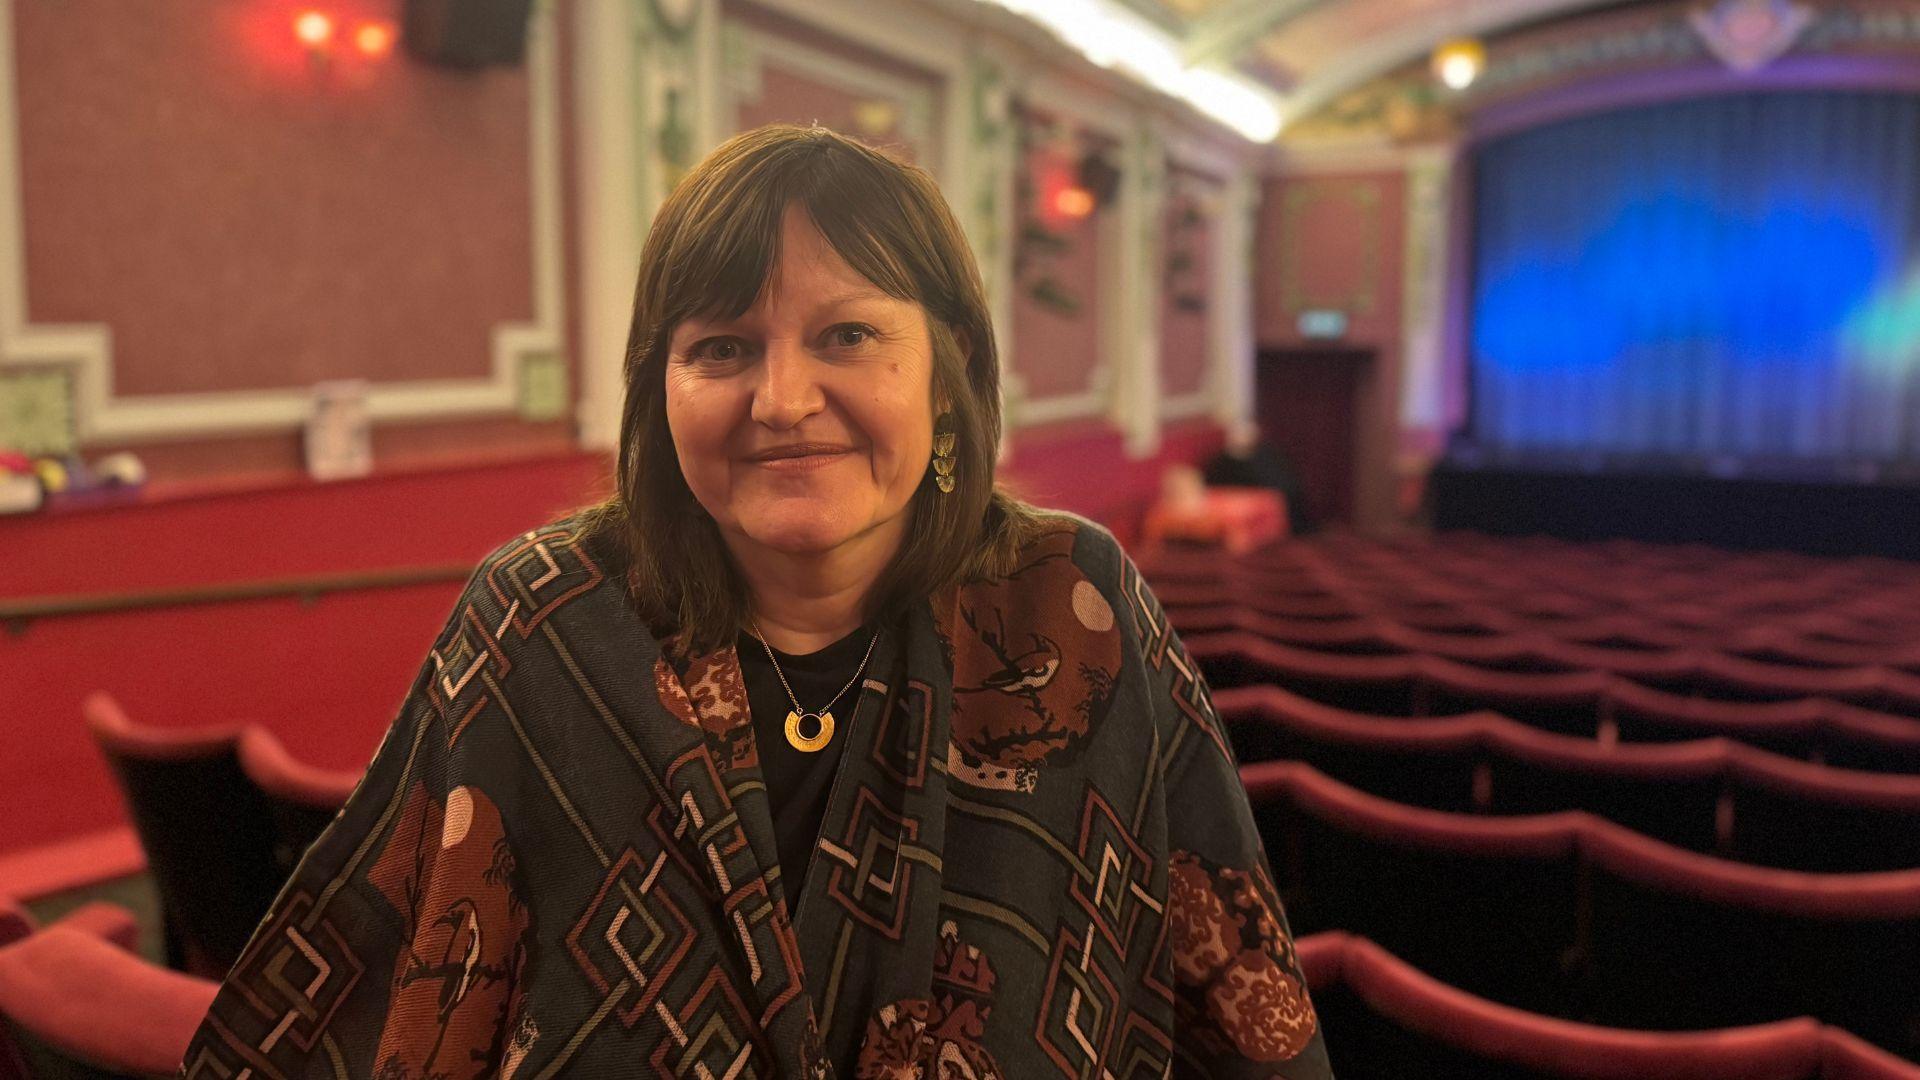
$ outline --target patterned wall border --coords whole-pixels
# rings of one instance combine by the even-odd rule
[[[1227,426],[1251,417],[1254,352],[1251,284],[1255,268],[1252,245],[1259,187],[1250,161],[1169,130],[1162,133],[1169,169],[1176,167],[1205,176],[1217,187],[1218,214],[1212,223],[1212,242],[1207,253],[1212,287],[1207,322],[1206,367],[1201,388],[1192,394],[1162,397],[1158,414],[1162,422],[1208,416]]]
[[[0,0],[0,278],[0,365],[67,366],[74,373],[74,423],[79,442],[144,441],[301,428],[310,412],[309,389],[115,396],[111,329],[103,324],[27,324],[26,266],[13,36],[13,0]],[[553,0],[540,0],[530,22],[528,47],[534,320],[495,325],[490,338],[491,372],[486,378],[403,381],[374,384],[367,405],[373,420],[432,419],[513,412],[519,407],[522,383],[520,366],[530,358],[558,358],[563,355],[558,57]]]
[[[901,105],[898,134],[930,159],[920,163],[938,175],[945,149],[934,137],[935,90],[932,86],[786,39],[730,19],[723,22],[721,34],[726,75],[721,84],[726,98],[721,107],[733,130],[741,130],[738,114],[741,101],[760,97],[760,72],[772,66],[855,95],[883,98]]]
[[[1283,197],[1281,229],[1284,247],[1281,262],[1283,310],[1292,315],[1317,307],[1339,308],[1359,317],[1372,314],[1377,305],[1376,285],[1381,271],[1382,226],[1381,222],[1382,192],[1378,185],[1370,181],[1338,181],[1315,178],[1290,183]],[[1293,244],[1308,213],[1326,210],[1325,203],[1348,202],[1356,225],[1356,239],[1361,255],[1360,281],[1354,292],[1346,296],[1309,296],[1302,278],[1304,253]]]
[[[1109,417],[1130,434],[1130,447],[1139,439],[1138,412],[1144,407],[1137,385],[1139,353],[1158,344],[1140,340],[1128,300],[1137,289],[1133,279],[1143,269],[1135,266],[1144,257],[1129,219],[1138,211],[1140,196],[1138,171],[1125,167],[1113,211],[1102,216],[1097,225],[1102,250],[1114,253],[1114,267],[1100,275],[1095,298],[1097,355],[1102,359],[1095,364],[1087,385],[1078,392],[1031,398],[1019,371],[1016,348],[1004,348],[1002,379],[1009,402],[1011,426],[1025,426],[1096,417]],[[1015,97],[1114,141],[1117,153],[1132,163],[1139,118],[1125,106],[1085,91],[1038,68],[1027,67],[1019,73]]]

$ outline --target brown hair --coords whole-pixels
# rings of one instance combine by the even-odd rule
[[[933,355],[933,401],[949,401],[956,446],[955,488],[938,492],[930,467],[909,506],[910,522],[901,547],[865,599],[865,617],[887,614],[952,584],[1011,573],[1019,549],[1046,528],[1051,516],[1003,490],[993,475],[1001,429],[998,357],[982,284],[966,239],[928,172],[822,127],[772,124],[734,136],[713,151],[674,188],[655,217],[642,253],[627,349],[616,494],[588,512],[590,528],[616,530],[633,558],[628,585],[641,616],[679,648],[701,653],[733,641],[749,614],[749,596],[713,521],[697,503],[681,472],[666,418],[664,370],[674,327],[689,317],[737,318],[753,305],[777,259],[782,217],[788,205],[800,206],[842,259],[881,290],[926,309]]]

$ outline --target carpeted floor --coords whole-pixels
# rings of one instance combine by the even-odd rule
[[[149,875],[142,873],[83,888],[51,895],[27,904],[28,909],[44,927],[84,904],[96,900],[116,904],[132,912],[139,927],[140,954],[155,964],[163,964],[163,941],[157,894]]]

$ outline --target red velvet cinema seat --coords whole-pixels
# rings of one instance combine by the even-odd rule
[[[1823,873],[1849,873],[1920,868],[1920,776],[1857,771],[1796,761],[1742,748],[1732,756],[1729,783],[1733,809],[1729,856],[1756,865]]]
[[[1303,761],[1344,784],[1399,803],[1458,812],[1482,810],[1476,780],[1482,755],[1480,715],[1420,720],[1369,716],[1337,709],[1270,685],[1220,690],[1213,699],[1241,762],[1285,760]]]
[[[292,873],[305,851],[337,814],[358,783],[361,773],[321,769],[296,760],[269,730],[253,724],[241,733],[238,747],[243,773],[260,789],[271,815],[274,828],[273,860],[276,874],[282,882]]]
[[[1818,760],[1845,768],[1894,773],[1920,774],[1920,720],[1835,702],[1826,703],[1821,740],[1816,756]]]
[[[117,776],[159,893],[169,967],[211,977],[223,976],[237,958],[284,879],[274,862],[275,826],[264,796],[242,771],[237,748],[237,730],[171,729],[134,724],[110,695],[95,692],[82,707],[95,738]]]
[[[1432,979],[1368,940],[1330,931],[1299,939],[1297,953],[1326,1036],[1330,1059],[1341,1080],[1811,1080],[1920,1080],[1920,1066],[1896,1059],[1839,1030],[1805,1017],[1752,1027],[1680,1033],[1657,1033],[1599,1027],[1546,1017],[1490,1002]]]
[[[1603,698],[1612,676],[1600,671],[1521,672],[1492,670],[1431,656],[1415,657],[1421,692],[1419,715],[1456,713],[1476,709],[1490,709],[1544,731],[1591,738],[1597,733]]]
[[[0,1071],[6,1067],[4,1052],[17,1052],[24,1075],[49,1080],[176,1076],[186,1046],[211,1005],[218,983],[158,967],[102,937],[62,922],[0,949],[0,1016],[12,1045],[0,1048]]]
[[[1623,742],[1683,741],[1708,737],[1728,738],[1790,757],[1809,759],[1819,754],[1826,725],[1824,704],[1816,699],[1764,702],[1733,702],[1686,696],[1642,685],[1624,678],[1610,683],[1604,708],[1610,729]]]
[[[1654,1029],[1717,1028],[1808,1014],[1906,1057],[1920,1057],[1920,870],[1869,874],[1814,874],[1756,867],[1695,855],[1596,821],[1581,838],[1590,888],[1592,943],[1585,1017],[1601,1024]]]
[[[1358,655],[1305,649],[1270,641],[1257,634],[1242,632],[1195,635],[1186,639],[1187,648],[1213,688],[1269,684],[1278,685],[1312,699],[1346,709],[1386,716],[1416,716],[1416,676],[1412,658],[1402,655]]]
[[[1337,929],[1365,935],[1450,985],[1530,1010],[1565,1015],[1578,1006],[1571,963],[1577,961],[1578,872],[1572,814],[1520,819],[1483,819],[1407,807],[1356,791],[1296,762],[1269,762],[1243,766],[1241,775],[1292,926],[1300,934]]]
[[[1497,815],[1530,815],[1580,809],[1633,831],[1693,851],[1710,854],[1724,850],[1729,824],[1722,803],[1730,743],[1711,738],[1680,743],[1603,745],[1517,726],[1501,730],[1490,763],[1490,813]]]

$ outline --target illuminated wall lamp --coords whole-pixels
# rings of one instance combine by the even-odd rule
[[[316,69],[324,69],[332,63],[339,30],[333,17],[322,11],[309,9],[301,12],[294,18],[293,27],[295,38],[306,51],[310,62]],[[364,22],[355,27],[351,36],[352,48],[361,56],[370,60],[380,60],[392,53],[396,32],[392,24],[384,22]]]
[[[1088,189],[1075,185],[1060,187],[1053,195],[1053,208],[1057,214],[1064,218],[1075,219],[1084,219],[1092,213],[1095,207],[1094,195]]]
[[[333,19],[325,13],[317,10],[308,10],[300,13],[294,19],[293,28],[296,39],[306,51],[310,62],[316,67],[324,67],[329,63],[336,29]]]

